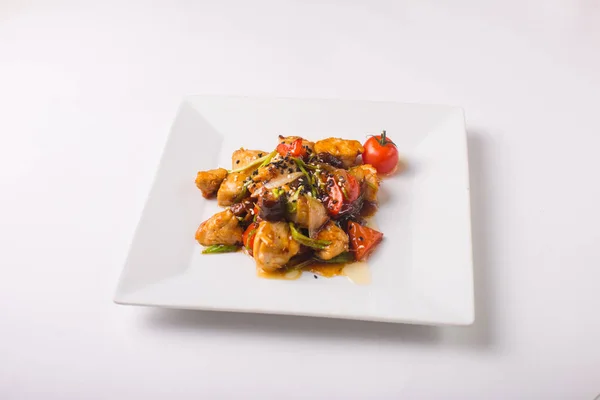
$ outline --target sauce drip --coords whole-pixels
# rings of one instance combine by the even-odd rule
[[[365,218],[373,216],[377,212],[378,208],[378,207],[377,203],[365,201],[362,207],[360,212],[360,216]]]
[[[369,267],[366,262],[354,262],[350,263],[340,263],[336,264],[322,263],[315,263],[300,269],[287,270],[265,271],[257,267],[257,276],[261,278],[270,279],[293,280],[299,279],[304,271],[329,278],[339,276],[345,276],[354,283],[360,285],[365,285],[370,283],[371,279]]]

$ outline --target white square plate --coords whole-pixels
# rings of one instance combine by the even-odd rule
[[[174,122],[155,180],[137,228],[115,297],[116,303],[177,308],[301,315],[422,324],[472,324],[474,316],[467,144],[463,110],[457,107],[382,102],[202,96],[192,96],[185,99]],[[333,136],[356,139],[363,142],[368,134],[376,134],[385,128],[410,166],[408,172],[384,180],[380,194],[380,207],[375,219],[385,239],[369,260],[372,282],[368,285],[356,285],[344,277],[314,279],[312,274],[305,273],[301,279],[293,281],[261,279],[256,274],[253,260],[243,253],[204,255],[193,237],[197,226],[219,209],[215,201],[204,200],[194,184],[196,171],[221,167],[230,168],[231,152],[240,147],[270,151],[276,146],[278,134],[302,136],[314,140]]]

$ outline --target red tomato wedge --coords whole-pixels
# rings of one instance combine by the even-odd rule
[[[254,243],[255,236],[259,223],[255,222],[252,222],[248,227],[243,234],[242,240],[245,247],[252,256],[252,251]]]
[[[346,179],[345,188],[347,196],[346,200],[350,203],[354,201],[359,197],[360,193],[360,187],[355,177],[349,174],[347,174]]]
[[[383,239],[383,233],[361,225],[355,222],[350,221],[348,224],[348,232],[351,248],[355,255],[356,260],[359,261],[366,259],[375,248]]]
[[[342,191],[338,184],[333,176],[328,176],[326,184],[328,199],[325,205],[329,215],[334,216],[338,215],[343,205],[344,199]]]
[[[303,143],[302,139],[295,139],[291,144],[281,143],[279,144],[276,149],[279,154],[283,157],[287,156],[298,157],[304,157],[307,153],[306,148],[303,147]]]

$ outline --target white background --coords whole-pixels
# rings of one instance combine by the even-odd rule
[[[592,0],[508,1],[331,1],[97,2],[93,3],[0,1],[0,399],[72,399],[251,398],[354,398],[593,399],[600,391],[600,3]],[[183,95],[193,93],[372,99],[461,105],[466,109],[469,134],[476,289],[476,324],[467,328],[440,328],[287,317],[156,310],[115,306],[111,299],[174,114]]]

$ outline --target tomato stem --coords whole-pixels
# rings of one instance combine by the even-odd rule
[[[391,144],[396,147],[396,145],[394,142],[387,138],[386,134],[386,130],[383,130],[382,133],[379,138],[375,137],[378,142],[382,147],[388,144]]]

